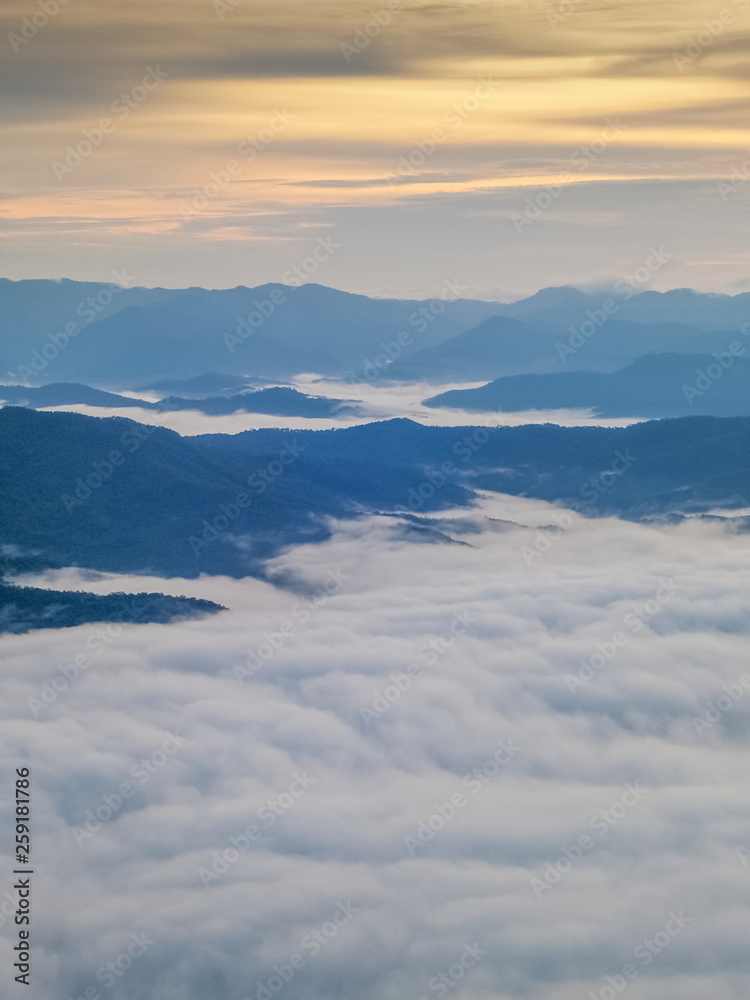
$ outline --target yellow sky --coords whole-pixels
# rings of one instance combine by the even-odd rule
[[[56,240],[64,234],[179,233],[194,241],[236,240],[237,218],[290,212],[289,233],[276,229],[279,240],[299,233],[299,210],[398,205],[442,193],[457,194],[563,182],[710,179],[725,177],[750,144],[746,97],[750,0],[720,2],[603,0],[477,0],[473,2],[281,0],[266,4],[237,0],[137,0],[121,5],[72,0],[50,19],[28,0],[5,0],[1,21],[8,48],[0,74],[10,100],[1,122],[4,166],[0,219],[6,219],[5,245],[41,232],[53,222]],[[185,206],[206,195],[200,216],[218,224],[190,232]]]

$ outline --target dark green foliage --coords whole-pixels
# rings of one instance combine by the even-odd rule
[[[645,422],[624,428],[580,427],[569,428],[551,424],[486,429],[478,427],[427,427],[402,418],[339,430],[296,432],[308,463],[324,463],[342,470],[358,468],[376,475],[396,503],[395,472],[411,467],[413,482],[424,483],[425,473],[416,470],[438,469],[445,460],[452,461],[456,472],[448,476],[448,483],[419,511],[435,508],[451,484],[560,502],[594,515],[611,514],[633,518],[708,509],[715,505],[731,507],[750,506],[750,418],[695,417]],[[252,453],[277,447],[281,431],[262,430],[233,435],[212,435],[194,439],[212,454]],[[619,453],[628,454],[629,468],[613,477],[609,474]]]
[[[201,573],[243,576],[261,572],[263,561],[284,545],[326,538],[328,516],[351,516],[359,511],[403,505],[409,489],[422,478],[411,454],[402,466],[394,462],[395,455],[360,454],[344,463],[335,456],[318,455],[310,462],[299,432],[281,431],[259,441],[260,450],[210,448],[202,438],[184,438],[169,429],[142,426],[123,418],[95,418],[67,413],[46,413],[6,406],[0,413],[0,544],[18,544],[26,554],[31,550],[48,566],[74,565],[119,572],[149,572],[163,576],[196,577]],[[465,502],[469,493],[452,482],[428,509]],[[113,453],[119,454],[119,465],[112,464]]]
[[[468,504],[478,488],[557,501],[594,516],[608,514],[636,518],[750,505],[750,418],[697,417],[644,423],[625,428],[567,428],[551,425],[494,428],[428,427],[401,419],[329,431],[286,431],[274,429],[186,438],[164,428],[144,427],[128,420],[6,408],[0,411],[0,545],[12,546],[38,566],[78,566],[110,571],[193,577],[202,573],[241,576],[263,573],[264,561],[285,546],[327,538],[330,518],[399,510],[419,514]],[[121,463],[105,474],[113,452],[120,453]]]
[[[146,623],[167,623],[180,619],[215,613],[225,609],[211,601],[153,593],[96,595],[91,593],[71,591],[55,591],[14,585],[0,582],[0,633],[21,633],[40,628],[61,628],[101,622],[141,624]]]

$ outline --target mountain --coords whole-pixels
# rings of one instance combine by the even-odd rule
[[[0,402],[37,409],[49,407],[83,405],[113,409],[128,407],[159,411],[195,410],[210,415],[225,415],[241,412],[293,417],[322,417],[326,418],[356,414],[356,410],[347,405],[348,401],[308,395],[289,387],[274,387],[249,391],[227,397],[189,398],[171,397],[155,402],[124,396],[77,383],[52,383],[42,387],[0,386]]]
[[[694,417],[643,423],[624,428],[566,428],[553,425],[489,428],[427,427],[402,418],[329,431],[256,430],[234,435],[206,435],[190,438],[122,418],[101,418],[6,407],[0,411],[0,550],[32,553],[37,565],[55,567],[72,565],[108,571],[194,577],[202,573],[242,576],[262,573],[264,560],[291,544],[321,540],[329,534],[329,519],[381,511],[420,514],[469,504],[478,489],[561,502],[591,516],[614,515],[636,519],[750,506],[750,418]]]
[[[241,412],[291,417],[326,418],[356,414],[356,409],[341,400],[308,395],[290,387],[273,387],[244,393],[227,397],[216,397],[199,400],[169,397],[158,404],[160,411],[183,410],[197,410],[209,415],[224,415]]]
[[[0,357],[0,373],[8,362],[18,354],[18,364],[25,360],[21,355],[41,341],[46,342],[62,331],[68,323],[77,323],[81,328],[113,314],[128,306],[154,307],[174,296],[176,291],[159,288],[125,287],[131,278],[124,272],[114,273],[110,282],[80,282],[67,279],[56,280],[34,279],[14,281],[0,277],[0,342],[2,346]]]
[[[327,371],[337,369],[334,356],[311,337],[304,346],[293,349],[279,341],[277,325],[271,318],[270,327],[243,340],[234,335],[239,319],[230,309],[225,293],[198,290],[179,294],[155,308],[129,307],[94,324],[60,354],[57,362],[77,380],[120,387],[149,379],[193,376],[211,369],[219,361],[228,367],[264,375],[286,375],[301,371]],[[248,316],[253,310],[251,298],[241,307]],[[265,288],[258,291],[261,296],[272,294]]]
[[[368,361],[405,331],[415,343],[437,342],[470,328],[497,311],[497,304],[458,299],[423,302],[366,298],[313,284],[291,287],[278,284],[215,290],[193,288],[178,290],[124,288],[73,282],[3,282],[0,287],[0,369],[19,382],[77,381],[115,389],[168,380],[192,378],[219,369],[232,375],[281,380],[303,371],[337,375],[360,374]]]
[[[126,407],[153,408],[154,404],[145,400],[139,400],[95,388],[79,383],[51,383],[44,386],[36,387],[0,385],[0,402],[35,408],[76,405],[88,405],[94,407],[119,408]]]
[[[542,356],[554,353],[554,343],[551,337],[518,320],[505,317],[493,317],[472,330],[467,331],[439,344],[427,346],[392,364],[385,372],[386,378],[410,381],[470,381],[487,377],[488,373],[513,373],[535,363]]]
[[[622,428],[583,427],[571,428],[550,424],[515,427],[428,427],[403,418],[327,431],[299,431],[294,435],[310,466],[319,470],[332,466],[342,471],[376,466],[388,505],[379,500],[382,509],[421,511],[445,508],[455,485],[471,491],[488,490],[562,503],[590,515],[613,515],[637,519],[708,510],[722,505],[729,509],[750,507],[750,418],[687,417],[645,422]],[[271,428],[231,435],[206,435],[191,439],[213,456],[249,456],[278,449],[284,433]],[[411,468],[412,489],[402,492],[405,476],[394,474]]]
[[[719,356],[670,354],[645,356],[624,369],[611,374],[580,372],[545,375],[522,375],[500,378],[478,388],[447,391],[424,401],[426,406],[458,409],[476,412],[516,412],[528,410],[589,409],[600,417],[666,417],[695,415],[750,416],[750,360],[723,351]]]
[[[0,481],[4,487],[0,499],[1,541],[41,553],[48,566],[78,565],[121,572],[154,571],[157,575],[194,577],[203,572],[243,576],[255,570],[260,560],[284,542],[325,535],[315,522],[315,513],[344,512],[343,503],[316,484],[299,481],[292,467],[285,476],[260,478],[271,463],[295,456],[293,436],[288,435],[277,450],[250,462],[212,457],[169,429],[140,425],[123,418],[92,418],[70,413],[47,413],[7,406],[0,411]],[[242,550],[233,541],[253,528],[252,545]],[[260,477],[250,485],[247,480],[252,473]],[[214,523],[231,531],[216,531]]]
[[[164,623],[220,612],[224,607],[209,601],[184,597],[173,597],[158,593],[96,595],[91,593],[74,591],[58,591],[29,587],[21,587],[0,581],[0,633],[23,633],[33,629],[70,627],[101,622],[138,624],[147,623]]]
[[[241,389],[250,388],[258,388],[267,380],[257,379],[253,380],[239,375],[232,375],[217,373],[207,373],[190,378],[180,379],[165,379],[145,385],[133,387],[133,391],[137,392],[156,393],[162,395],[175,395],[179,397],[187,397],[192,399],[233,394]]]
[[[39,563],[51,567],[74,565],[119,572],[152,572],[156,575],[194,577],[204,572],[240,577],[261,571],[263,560],[285,545],[327,537],[326,517],[354,516],[357,512],[394,506],[422,477],[412,460],[399,466],[392,457],[357,456],[346,463],[322,456],[311,462],[297,432],[275,432],[271,439],[257,438],[254,446],[235,452],[209,446],[199,438],[185,438],[168,429],[142,425],[120,417],[98,418],[63,412],[49,413],[14,407],[0,408],[0,543],[36,553]],[[458,484],[449,484],[434,506],[464,504],[470,493]]]
[[[665,293],[641,292],[622,281],[613,290],[594,293],[571,288],[547,288],[519,302],[504,304],[459,298],[461,287],[447,285],[443,298],[421,301],[374,299],[312,284],[293,287],[276,284],[228,289],[143,289],[103,283],[0,280],[0,372],[6,381],[38,385],[54,381],[81,382],[113,390],[169,382],[169,395],[191,396],[173,382],[203,377],[217,369],[225,373],[213,395],[239,386],[226,383],[226,376],[254,385],[285,380],[304,371],[357,380],[381,378],[443,381],[489,379],[508,375],[583,370],[612,372],[648,353],[710,353],[726,349],[747,321],[750,293],[734,296],[704,295],[684,289]]]
[[[750,293],[740,293],[732,296],[712,293],[701,293],[685,288],[660,292],[648,290],[642,292],[637,282],[623,280],[614,283],[612,287],[588,292],[569,286],[546,288],[520,301],[499,305],[498,314],[526,321],[540,328],[556,331],[581,324],[602,310],[608,300],[615,304],[617,319],[638,323],[689,325],[701,331],[740,330],[750,314]]]
[[[468,381],[525,374],[560,374],[573,371],[613,372],[645,355],[657,353],[705,354],[726,352],[733,343],[747,343],[743,335],[729,331],[706,332],[681,324],[646,324],[610,318],[598,328],[591,320],[585,335],[575,328],[544,329],[524,320],[495,316],[475,328],[437,345],[428,346],[394,363],[385,372],[391,380],[447,382]]]

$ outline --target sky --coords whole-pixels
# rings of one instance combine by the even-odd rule
[[[434,294],[449,279],[463,280],[477,297],[513,299],[547,285],[596,282],[629,273],[661,245],[676,259],[651,285],[737,292],[750,286],[750,260],[746,245],[750,135],[746,113],[749,4],[746,0],[650,0],[475,0],[471,2],[288,0],[132,0],[126,4],[47,0],[47,14],[35,0],[5,0],[0,20],[5,50],[0,76],[7,99],[2,115],[3,182],[0,191],[0,273],[8,278],[59,277],[102,280],[123,266],[143,285],[230,287],[273,281],[318,250],[313,281],[374,295]]]
[[[626,1000],[743,1000],[750,994],[747,919],[750,538],[719,519],[655,525],[580,515],[521,498],[495,496],[470,509],[434,515],[439,536],[393,516],[334,522],[326,542],[286,548],[267,565],[267,579],[120,577],[67,567],[19,582],[100,592],[160,591],[214,599],[228,610],[171,625],[91,626],[4,636],[0,748],[5,759],[33,762],[34,848],[43,863],[34,894],[34,1000],[250,1000],[425,1000],[610,1000],[627,986]],[[659,258],[647,286],[736,292],[750,289],[747,213],[750,141],[746,99],[750,0],[431,0],[3,0],[1,86],[0,277],[107,281],[123,271],[135,285],[228,287],[276,282],[297,267],[313,282],[372,295],[427,297],[459,281],[469,297],[510,300],[551,285],[605,286]],[[413,388],[367,392],[369,414],[418,413]],[[0,888],[0,938],[7,953],[12,934],[5,886]],[[173,417],[182,433],[209,429],[208,420],[188,414]]]

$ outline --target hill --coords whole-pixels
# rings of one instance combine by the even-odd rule
[[[224,610],[221,606],[209,601],[184,597],[173,597],[162,594],[130,594],[120,593],[101,595],[75,591],[58,591],[18,586],[0,581],[0,633],[22,633],[34,629],[71,627],[102,622],[135,624],[154,623],[165,624],[176,620],[191,618]]]
[[[750,416],[750,360],[723,351],[718,359],[712,355],[648,355],[616,373],[572,372],[548,375],[523,375],[500,378],[478,388],[448,391],[425,400],[427,406],[478,412],[521,412],[526,410],[589,409],[600,417],[668,417],[698,414],[725,416]]]
[[[750,506],[750,418],[696,417],[648,422],[624,428],[566,428],[553,425],[489,428],[427,427],[402,419],[326,431],[263,430],[187,438],[165,429],[143,426],[124,418],[100,418],[6,407],[0,411],[0,546],[34,554],[39,566],[56,567],[72,565],[110,571],[193,577],[203,573],[242,576],[263,573],[264,561],[287,545],[327,538],[330,519],[381,511],[423,513],[470,504],[478,489],[556,501],[591,516],[614,515],[636,519]]]

